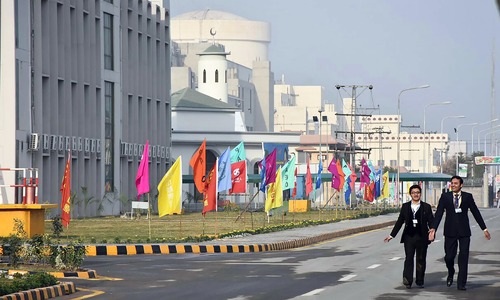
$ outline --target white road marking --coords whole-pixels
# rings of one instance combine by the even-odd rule
[[[316,295],[325,290],[326,289],[316,289],[314,290],[313,290],[309,292],[302,295],[300,296],[312,296]]]
[[[347,281],[357,276],[356,274],[349,274],[351,275],[347,275],[343,276],[340,280],[339,278],[339,281]]]
[[[401,257],[394,257],[389,260],[392,261],[393,261],[401,259]]]
[[[374,269],[382,265],[380,264],[374,264],[366,268],[369,269]]]

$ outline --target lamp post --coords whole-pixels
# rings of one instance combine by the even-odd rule
[[[443,128],[444,120],[451,118],[465,118],[465,116],[461,115],[457,116],[446,116],[442,118],[441,125],[441,136],[443,133]],[[442,165],[443,155],[443,151],[444,149],[442,141],[441,143],[440,160],[440,173],[444,172],[443,171]]]
[[[475,122],[474,123],[460,124],[456,127],[456,137],[457,147],[458,145],[459,137],[458,139],[459,132],[459,128],[462,126],[467,126],[476,125],[479,123]],[[456,156],[456,173],[458,176],[459,172],[458,154],[458,153],[457,151]],[[467,154],[467,150],[465,150],[465,154]]]
[[[471,149],[471,153],[473,156],[474,150],[474,128],[477,126],[485,125],[491,123],[495,122],[499,119],[497,118],[494,119],[486,122],[484,122],[473,126],[472,129],[471,144],[472,142]],[[478,149],[480,147],[479,143],[478,145]]]
[[[430,87],[430,85],[420,85],[422,86],[413,87],[401,90],[398,96],[397,117],[398,115],[399,120],[398,120],[397,141],[397,159],[396,163],[397,173],[397,180],[396,178],[397,185],[397,189],[396,196],[397,202],[399,205],[399,200],[400,192],[399,194],[400,187],[399,189],[400,183],[400,136],[401,122],[402,120],[400,110],[400,106],[401,94],[407,91],[419,89],[422,89]]]
[[[500,129],[495,129],[497,130],[494,130],[485,134],[484,137],[484,154],[486,157],[486,140],[487,140],[486,136],[497,132],[500,131]],[[496,126],[492,128],[500,127],[500,125]],[[490,153],[490,155],[493,155],[493,153]]]
[[[320,153],[319,163],[321,166],[321,171],[322,169],[323,164],[322,159],[322,124],[322,114],[324,111],[323,105],[322,104],[319,110],[318,109],[319,117],[319,155]],[[319,198],[320,208],[321,208],[322,201],[323,197],[323,194],[321,190],[320,195],[320,200]],[[321,176],[321,174],[318,174],[318,176]],[[321,178],[320,181],[321,183]]]
[[[479,131],[478,136],[478,151],[480,147],[480,134],[483,132],[489,131],[500,127],[500,125],[496,125],[496,126]],[[486,146],[483,154],[485,157],[486,155]],[[497,131],[495,130],[496,131],[491,131],[493,132]],[[486,140],[485,143],[486,145]]]
[[[436,102],[428,104],[424,107],[424,115],[423,128],[424,138],[425,138],[426,135],[426,109],[431,106],[440,105],[447,105],[453,103],[450,101],[444,101],[442,102]],[[429,156],[426,152],[428,151],[429,151],[430,154],[430,135],[429,133],[428,146],[429,144],[428,150],[426,151],[426,147],[425,139],[424,140],[423,153],[423,163],[424,167],[423,170],[424,172],[428,172],[427,165],[429,165],[425,162],[432,160],[425,159]]]

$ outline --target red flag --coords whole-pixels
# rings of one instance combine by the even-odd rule
[[[194,182],[197,189],[200,193],[203,193],[205,189],[206,171],[206,141],[205,138],[201,145],[192,157],[190,161],[190,165],[193,169]]]
[[[62,181],[60,191],[62,195],[61,202],[61,216],[62,224],[65,228],[69,226],[71,216],[70,215],[70,205],[71,189],[70,191],[71,180],[70,167],[71,155],[69,152],[67,161],[65,167],[64,175]]]
[[[147,140],[145,145],[139,166],[138,170],[136,174],[135,183],[136,184],[138,199],[142,194],[149,193],[150,189],[149,182],[149,141]]]
[[[232,187],[229,192],[230,194],[235,193],[246,193],[247,172],[246,169],[246,160],[242,160],[244,161],[239,161],[232,164],[231,165],[231,175]]]
[[[216,200],[216,194],[217,196],[216,189],[217,179],[216,172],[217,164],[214,164],[213,168],[212,169],[209,173],[208,177],[206,181],[206,186],[204,196],[203,207],[202,214],[204,215],[209,211],[215,210],[217,201]]]
[[[306,196],[307,196],[312,192],[313,188],[312,178],[310,169],[309,160],[307,160],[307,169],[305,181],[306,185],[305,192],[306,190]]]
[[[291,196],[292,198],[296,197],[297,191],[297,181],[295,180],[294,184],[294,188]],[[295,178],[297,178],[297,168],[296,166],[294,173]]]

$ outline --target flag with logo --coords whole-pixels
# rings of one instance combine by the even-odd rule
[[[137,195],[139,198],[141,194],[149,193],[150,189],[149,182],[149,141],[146,141],[146,142],[141,159],[138,170],[136,175],[135,182],[137,190]]]
[[[342,164],[341,159],[337,160],[336,165],[338,173],[340,184],[339,182],[339,187],[340,189],[344,187],[345,181],[345,175],[343,171]]]
[[[295,184],[296,178],[295,179],[296,160],[296,156],[293,156],[282,168],[281,172],[282,176],[282,188],[283,190],[287,190],[293,188]]]
[[[296,197],[297,193],[297,182],[295,179],[294,186],[291,197],[293,198]],[[296,179],[297,177],[297,167],[295,167],[294,176]]]
[[[267,185],[276,181],[276,158],[277,150],[275,149],[269,154],[261,161],[260,165],[263,171],[264,176],[263,181],[260,188],[261,191],[264,192]],[[262,179],[262,175],[261,173],[261,177]]]
[[[382,186],[382,178],[381,169],[380,169],[375,172],[375,188],[374,195],[375,199],[376,199],[380,198],[381,194]]]
[[[217,162],[212,168],[207,177],[206,182],[206,186],[204,194],[203,208],[202,213],[204,215],[209,211],[216,210],[217,206],[217,191],[216,193],[217,187]]]
[[[322,162],[320,159],[320,162],[318,164],[318,173],[317,175],[315,189],[319,189],[321,186],[322,181],[321,176],[323,169]]]
[[[365,159],[363,158],[362,157],[361,164],[360,185],[360,190],[366,184],[367,186],[370,182],[370,177],[371,171]]]
[[[231,175],[230,147],[229,149],[229,146],[222,154],[219,159],[218,162],[218,181],[217,192],[226,191],[230,190],[232,186]]]
[[[245,151],[244,144],[243,142],[240,142],[237,146],[230,151],[230,157],[231,163],[234,163],[239,161],[246,160],[246,155]]]
[[[231,171],[232,188],[230,191],[231,194],[242,193],[246,193],[246,189],[247,185],[246,183],[247,179],[246,160],[242,160],[231,164]]]
[[[205,188],[206,170],[206,140],[204,139],[202,143],[190,160],[190,165],[193,170],[193,177],[195,185],[197,189],[200,193],[203,193]]]
[[[372,182],[365,186],[364,195],[364,199],[370,202],[373,202],[374,200],[374,196],[375,182],[372,181]]]
[[[272,208],[277,208],[282,206],[283,204],[283,192],[281,180],[281,167],[279,167],[276,173],[276,180],[274,183],[270,183],[269,186],[266,199],[265,206],[265,212],[269,212]]]
[[[180,155],[175,162],[166,173],[160,182],[157,187],[158,191],[158,209],[159,217],[166,216],[164,215],[180,214],[182,205],[182,159]]]
[[[66,163],[63,177],[62,182],[60,189],[61,195],[61,222],[64,227],[68,227],[70,222],[71,216],[70,214],[71,212],[70,200],[71,196],[71,175],[70,173],[71,153],[68,153],[68,158]]]
[[[341,189],[340,184],[339,176],[335,158],[332,158],[332,159],[327,169],[332,175],[332,180],[331,187],[337,190],[338,191]]]

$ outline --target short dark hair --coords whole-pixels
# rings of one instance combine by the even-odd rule
[[[461,177],[457,175],[453,176],[452,177],[450,180],[451,183],[451,180],[455,179],[459,180],[460,184],[463,184],[463,180],[462,177]]]
[[[412,185],[409,189],[409,193],[411,193],[412,189],[418,189],[420,193],[421,191],[421,187],[417,184]]]

